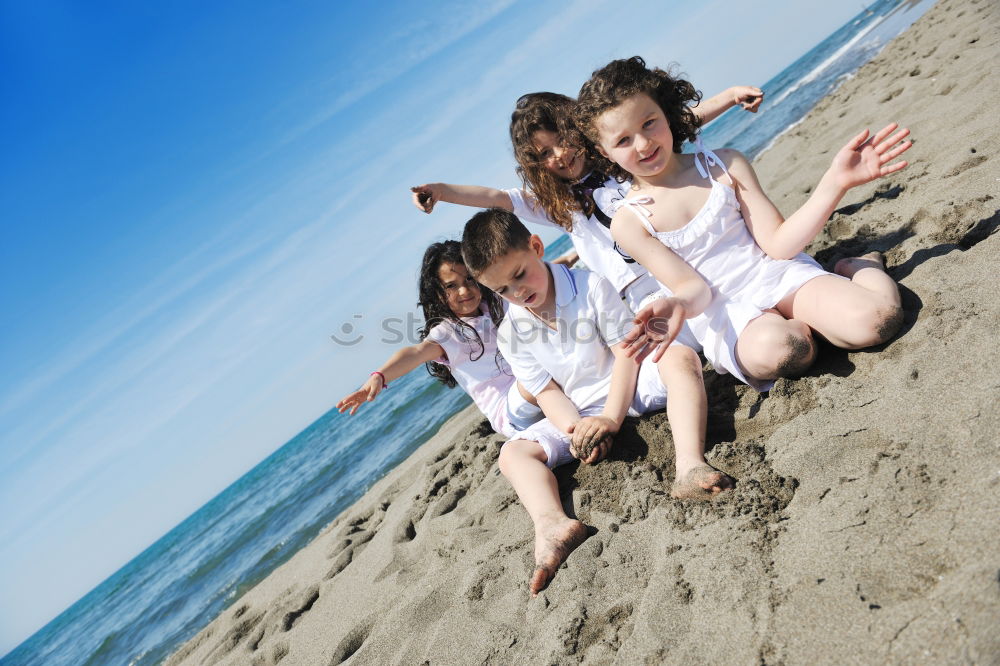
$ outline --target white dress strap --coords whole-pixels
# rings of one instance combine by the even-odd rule
[[[731,187],[733,185],[733,181],[721,159],[713,152],[704,147],[700,134],[695,140],[695,144],[697,149],[694,155],[694,159],[695,165],[700,175],[704,178],[715,180],[712,176],[710,171],[711,167],[718,166],[724,173]]]
[[[643,204],[652,203],[653,199],[648,196],[642,196],[632,200],[626,200],[622,203],[630,208],[638,217],[643,226],[652,236],[656,237],[657,232],[653,227],[650,221],[651,213]]]

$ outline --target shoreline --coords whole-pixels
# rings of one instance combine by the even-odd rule
[[[705,374],[709,396],[708,461],[739,481],[728,497],[709,503],[671,500],[672,444],[664,412],[627,420],[610,460],[591,467],[570,464],[556,470],[565,505],[595,530],[536,600],[528,597],[533,537],[529,519],[495,464],[500,442],[473,405],[460,412],[293,557],[233,604],[168,659],[167,664],[312,664],[363,663],[686,662],[778,663],[987,662],[1000,652],[994,625],[999,614],[1000,537],[996,530],[1000,481],[1000,377],[993,340],[1000,325],[1000,307],[991,280],[1000,259],[1000,170],[1000,134],[991,109],[1000,87],[992,73],[1000,49],[1000,8],[986,0],[941,0],[753,159],[761,184],[786,215],[803,204],[836,150],[864,126],[877,129],[894,119],[911,128],[914,140],[906,170],[852,191],[809,249],[826,268],[841,257],[879,249],[902,292],[906,320],[897,338],[877,349],[848,353],[823,345],[816,365],[803,379],[779,381],[766,397],[713,372]]]

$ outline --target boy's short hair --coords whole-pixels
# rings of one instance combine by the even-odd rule
[[[501,257],[514,250],[528,249],[531,237],[531,233],[513,213],[499,208],[491,208],[475,214],[465,225],[462,240],[462,252],[466,268],[475,276],[486,270]]]

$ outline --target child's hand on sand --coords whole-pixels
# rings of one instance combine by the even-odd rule
[[[909,133],[908,129],[904,128],[892,134],[898,128],[898,123],[891,123],[869,139],[869,130],[862,131],[837,153],[827,173],[842,191],[867,183],[905,168],[908,163],[903,161],[892,164],[887,164],[912,146],[912,141],[902,141]]]
[[[571,453],[583,462],[589,464],[595,463],[604,458],[610,450],[614,434],[618,431],[618,424],[612,419],[602,415],[585,417],[568,427],[568,432],[571,436]]]
[[[426,213],[431,213],[436,202],[440,200],[440,195],[435,189],[434,184],[425,184],[411,187],[412,197],[412,202],[417,208]]]
[[[651,353],[653,362],[658,362],[669,345],[676,337],[682,328],[685,318],[685,308],[682,302],[675,298],[660,298],[641,309],[634,318],[635,326],[624,337],[624,350],[627,356],[634,358],[636,363],[640,363]]]
[[[733,101],[747,111],[756,113],[762,102],[764,97],[764,91],[756,87],[750,86],[735,86],[729,90],[733,96]]]
[[[359,390],[351,393],[342,399],[337,404],[338,413],[343,413],[345,410],[350,409],[349,415],[354,415],[362,404],[374,400],[384,387],[383,381],[380,375],[374,373]]]

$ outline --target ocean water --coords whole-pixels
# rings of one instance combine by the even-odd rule
[[[372,405],[365,406],[352,418],[332,409],[3,658],[0,666],[50,664],[157,664],[311,540],[341,512],[430,437],[448,418],[472,402],[460,389],[448,390],[419,370],[399,380]],[[706,128],[703,139],[709,147],[733,146],[753,158],[796,123],[820,100],[877,53],[933,4],[933,0],[882,0],[869,7],[766,84],[765,101],[757,115],[732,109]],[[572,246],[565,234],[548,246],[547,257],[557,256]],[[831,137],[832,142],[850,137]]]

